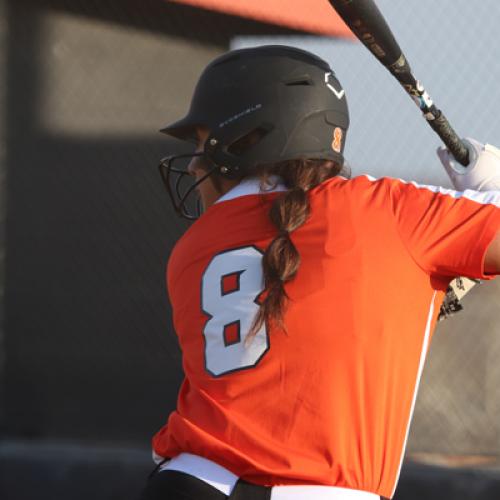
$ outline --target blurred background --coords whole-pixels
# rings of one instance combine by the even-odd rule
[[[354,39],[323,0],[276,0],[258,1],[194,0],[173,2],[157,0],[0,0],[0,500],[136,499],[152,466],[149,441],[175,406],[177,390],[182,378],[180,354],[172,329],[163,273],[169,252],[188,226],[173,214],[156,168],[159,158],[182,149],[182,145],[157,133],[160,126],[186,113],[195,81],[208,62],[228,49],[265,43],[282,43],[309,49],[329,61],[346,90],[352,116],[346,152],[354,174],[369,173],[450,186],[434,153],[439,141],[408,97],[383,67]],[[397,498],[500,499],[500,283],[496,280],[475,288],[465,300],[465,311],[438,325],[422,380]],[[474,2],[459,0],[377,1],[416,73],[459,133],[500,146],[500,39],[496,31],[500,21],[500,3],[496,0]]]

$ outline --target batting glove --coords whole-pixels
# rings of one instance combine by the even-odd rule
[[[480,191],[487,191],[500,190],[500,149],[488,144],[484,145],[476,140],[467,137],[464,141],[468,147],[470,160],[469,165],[465,167],[457,162],[447,148],[443,147],[438,148],[437,152],[438,156],[451,180],[453,185],[457,190],[462,191],[469,189]]]

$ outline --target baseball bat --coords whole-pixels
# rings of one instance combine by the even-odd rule
[[[420,82],[414,77],[408,61],[403,53],[385,19],[373,0],[328,0],[332,6],[359,40],[369,49],[400,83],[416,103],[421,110],[428,123],[441,139],[458,162],[465,166],[469,165],[469,155],[467,147],[453,129],[444,115],[436,106]]]

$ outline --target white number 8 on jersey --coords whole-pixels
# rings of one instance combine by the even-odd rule
[[[224,252],[215,256],[208,265],[202,277],[201,304],[203,312],[209,316],[203,331],[205,342],[205,362],[207,371],[216,377],[235,371],[255,367],[269,349],[269,342],[265,324],[260,328],[255,337],[249,345],[245,345],[245,338],[251,327],[259,308],[257,298],[264,288],[264,281],[262,267],[262,252],[253,246],[249,246]]]

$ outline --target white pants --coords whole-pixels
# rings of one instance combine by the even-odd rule
[[[173,470],[185,473],[197,477],[229,497],[239,477],[225,468],[208,459],[195,455],[187,453],[182,453],[164,464],[160,467],[160,471],[167,470]],[[380,496],[369,492],[333,486],[309,485],[295,485],[291,486],[278,486],[272,487],[270,500],[380,500]]]

